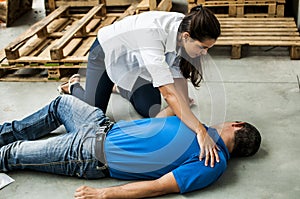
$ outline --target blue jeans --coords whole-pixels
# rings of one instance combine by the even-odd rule
[[[13,170],[26,169],[52,173],[90,179],[101,178],[107,176],[107,171],[100,171],[97,166],[102,166],[96,158],[94,149],[95,143],[95,134],[98,128],[108,119],[100,109],[90,106],[77,98],[69,95],[65,95],[56,98],[48,105],[20,121],[14,121],[10,123],[5,123],[0,126],[0,172],[5,172]],[[64,124],[67,133],[45,139],[36,140],[48,134],[60,126]]]

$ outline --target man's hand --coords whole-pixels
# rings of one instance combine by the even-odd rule
[[[207,130],[203,127],[198,133],[197,131],[197,138],[199,145],[201,149],[201,152],[199,156],[199,160],[202,161],[202,160],[205,156],[205,166],[208,166],[210,159],[210,166],[213,167],[214,167],[215,163],[215,159],[218,163],[220,161],[219,158],[218,152],[219,148],[216,145],[216,144],[208,134],[206,131]]]
[[[104,193],[103,189],[98,189],[86,186],[82,186],[78,188],[77,187],[76,193],[75,191],[74,198],[77,199],[100,199],[104,198]]]

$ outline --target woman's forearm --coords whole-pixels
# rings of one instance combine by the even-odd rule
[[[204,128],[202,124],[195,116],[191,110],[188,103],[186,101],[182,96],[178,94],[174,86],[175,85],[170,84],[166,85],[159,88],[161,93],[171,109],[177,117],[178,117],[190,128],[196,133],[200,133],[202,132]]]

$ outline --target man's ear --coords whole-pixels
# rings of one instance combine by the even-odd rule
[[[240,129],[244,127],[245,122],[234,122],[233,124],[232,122],[232,127],[236,129],[236,130]]]

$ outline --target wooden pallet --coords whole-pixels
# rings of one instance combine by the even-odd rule
[[[172,4],[172,0],[162,0],[157,6],[156,0],[76,0],[78,1],[70,0],[46,0],[45,7],[47,13],[50,13],[56,9],[60,6],[67,5],[71,7],[72,9],[71,11],[75,13],[80,13],[81,11],[85,12],[88,7],[95,6],[99,4],[99,2],[106,5],[107,9],[112,12],[119,11],[125,11],[124,7],[125,8],[129,6],[134,4],[138,4],[136,11],[136,13],[138,13],[151,10],[162,10],[166,11],[171,9]]]
[[[134,9],[134,6],[130,6],[126,12],[113,14],[105,13],[104,4],[93,7],[86,15],[68,14],[69,6],[62,6],[55,10],[50,15],[33,25],[5,48],[5,50],[0,51],[0,61],[1,65],[0,69],[3,71],[14,70],[23,68],[48,69],[48,79],[59,79],[62,70],[74,68],[78,69],[86,67],[87,59],[90,45],[95,41],[98,30],[102,27],[113,23],[114,21],[119,20],[128,15],[135,13],[130,10]]]
[[[0,0],[0,21],[2,21],[7,27],[11,26],[13,22],[28,11],[32,9],[32,0],[5,0],[7,1]]]
[[[231,57],[236,59],[241,58],[242,51],[242,47],[246,45],[253,46],[274,46],[272,47],[281,46],[285,46],[290,47],[290,59],[300,59],[300,38],[298,30],[295,22],[293,18],[289,18],[285,17],[286,18],[219,18],[221,25],[221,35],[218,39],[216,43],[217,46],[232,46]]]
[[[201,4],[205,7],[207,7],[213,11],[214,13],[220,17],[283,17],[284,15],[284,10],[285,0],[197,0],[196,4]],[[194,6],[195,4],[193,5],[193,3],[190,7]]]
[[[86,68],[89,51],[90,47],[95,40],[99,29],[116,21],[120,20],[129,15],[133,15],[137,13],[141,2],[137,3],[133,3],[124,10],[109,12],[105,5],[101,4],[90,8],[86,14],[77,14],[69,12],[72,7],[65,5],[61,6],[52,12],[46,17],[32,26],[25,32],[12,42],[4,49],[0,51],[0,75],[4,76],[9,73],[9,71],[23,69],[46,69],[48,73],[47,79],[54,79],[58,80],[62,77],[62,73],[67,70],[74,69],[80,70]],[[163,9],[158,6],[155,9]]]

